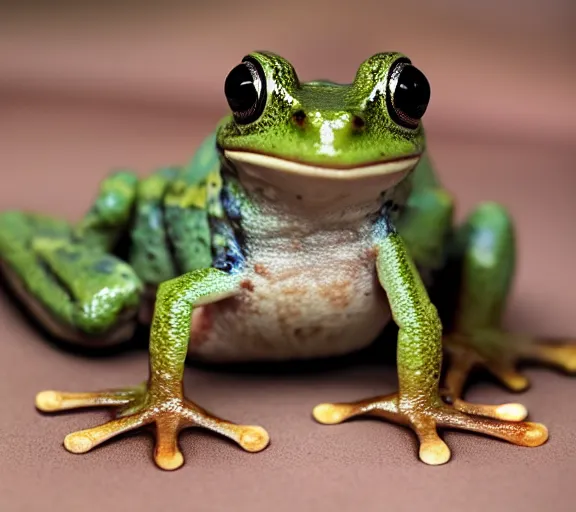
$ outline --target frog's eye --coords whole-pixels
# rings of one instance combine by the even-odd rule
[[[424,74],[410,63],[408,59],[400,59],[391,69],[388,82],[387,104],[389,113],[395,122],[405,127],[414,129],[418,127],[419,121],[423,116],[428,106],[430,98],[430,86],[428,81]]]
[[[240,124],[247,124],[256,120],[261,114],[265,106],[266,94],[266,78],[262,68],[256,60],[249,57],[246,57],[241,64],[237,65],[228,75],[226,79],[224,88],[226,97],[236,122]]]

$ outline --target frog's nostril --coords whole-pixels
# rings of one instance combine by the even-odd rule
[[[299,126],[303,126],[304,122],[305,122],[306,116],[305,112],[303,110],[299,110],[295,112],[294,112],[292,116],[293,121]]]
[[[363,118],[359,116],[355,115],[354,114],[352,121],[353,126],[355,130],[362,130],[365,126],[365,122]]]

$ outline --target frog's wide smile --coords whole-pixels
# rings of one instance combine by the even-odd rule
[[[244,167],[248,166],[253,168],[268,169],[290,174],[320,178],[349,180],[368,177],[403,174],[408,172],[416,166],[421,156],[419,153],[386,160],[369,162],[353,165],[335,165],[328,161],[326,165],[305,163],[251,151],[233,150],[224,150],[224,156],[229,160]]]

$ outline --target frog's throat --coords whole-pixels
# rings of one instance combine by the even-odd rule
[[[416,166],[421,155],[417,154],[386,161],[371,163],[348,168],[326,167],[306,164],[253,152],[243,151],[225,150],[224,154],[226,158],[234,163],[242,165],[248,165],[255,168],[268,169],[288,174],[333,180],[342,180],[347,181],[380,176],[405,174]]]

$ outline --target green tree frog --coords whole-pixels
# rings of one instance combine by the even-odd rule
[[[192,426],[207,428],[231,439],[247,451],[259,452],[269,444],[269,433],[260,426],[236,424],[216,417],[182,394],[186,356],[215,363],[298,360],[351,354],[373,343],[391,321],[396,325],[398,392],[348,403],[333,402],[316,405],[312,416],[321,424],[336,424],[363,414],[406,425],[417,433],[420,459],[431,466],[446,463],[452,455],[437,429],[452,428],[486,434],[522,446],[542,446],[549,434],[543,424],[525,421],[527,412],[521,404],[479,405],[464,400],[463,387],[473,366],[483,366],[514,391],[529,385],[515,367],[520,359],[531,359],[576,371],[576,347],[568,342],[548,344],[532,337],[503,331],[501,321],[515,265],[514,228],[506,208],[491,202],[480,204],[460,226],[454,223],[454,198],[440,185],[427,152],[422,121],[430,99],[430,85],[424,74],[405,55],[393,52],[376,54],[363,62],[350,85],[323,81],[301,82],[290,62],[270,52],[253,52],[232,69],[225,80],[224,93],[231,112],[202,143],[188,164],[164,167],[143,178],[129,170],[118,170],[104,179],[92,207],[77,224],[30,212],[8,211],[0,214],[0,262],[7,281],[17,296],[48,332],[70,343],[102,348],[130,340],[137,324],[149,324],[149,380],[133,387],[92,392],[41,391],[36,398],[37,409],[50,412],[95,406],[114,407],[114,420],[67,436],[63,442],[68,451],[82,454],[116,435],[150,424],[156,427],[155,461],[160,468],[173,471],[185,462],[177,443],[180,430]],[[442,355],[450,362],[441,379]]]

